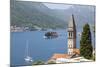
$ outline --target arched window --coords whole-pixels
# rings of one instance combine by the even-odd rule
[[[70,35],[71,35],[71,39],[72,37],[72,31]]]
[[[69,33],[69,39],[70,37],[70,31]]]
[[[69,32],[68,35],[69,38],[73,38],[73,32]]]
[[[70,32],[70,38],[72,38],[72,32]]]
[[[73,37],[73,31],[72,33],[72,39]]]

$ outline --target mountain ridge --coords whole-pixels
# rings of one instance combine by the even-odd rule
[[[78,23],[78,27],[80,27],[84,24],[88,22],[88,23],[92,25],[95,21],[95,13],[93,8],[95,7],[87,6],[79,6],[77,5],[73,6],[70,8],[64,10],[52,9],[49,8],[42,3],[40,2],[32,2],[14,1],[14,3],[11,2],[11,25],[14,26],[14,25],[19,26],[25,26],[34,27],[34,25],[42,28],[54,28],[52,29],[61,28],[67,28],[67,22],[69,21],[69,17],[73,14],[74,14],[76,22],[77,25]],[[80,24],[81,23],[83,24]]]

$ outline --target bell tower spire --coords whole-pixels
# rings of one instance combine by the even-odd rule
[[[70,18],[68,25],[68,53],[69,55],[73,55],[74,52],[73,51],[76,47],[76,27],[74,17],[73,13],[72,16]]]

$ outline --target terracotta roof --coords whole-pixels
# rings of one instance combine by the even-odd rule
[[[73,49],[73,52],[76,54],[80,54],[80,50],[78,49]]]
[[[63,58],[68,58],[71,57],[67,54],[54,54],[51,59]]]

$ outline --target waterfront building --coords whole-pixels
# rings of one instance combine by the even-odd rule
[[[68,37],[67,36],[68,40],[67,46],[68,44],[68,49],[65,49],[69,51],[64,54],[57,53],[53,54],[53,56],[47,61],[49,62],[54,61],[52,62],[59,63],[68,63],[66,62],[70,63],[69,62],[74,62],[72,61],[75,57],[76,58],[80,57],[80,50],[76,48],[76,28],[74,16],[73,14],[70,18],[70,19],[68,23],[68,27],[67,25],[68,29],[67,27]],[[77,60],[74,60],[75,63]],[[70,60],[71,58],[71,61]],[[78,61],[79,63],[79,60]]]

